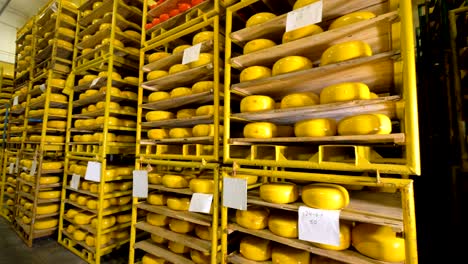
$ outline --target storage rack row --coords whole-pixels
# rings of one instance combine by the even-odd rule
[[[81,1],[79,8],[72,76],[66,89],[69,94],[67,122],[65,162],[61,200],[58,242],[88,263],[102,263],[102,257],[118,249],[128,243],[130,235],[132,182],[132,174],[134,167],[137,95],[139,57],[142,1],[109,0],[101,2],[95,1]]]

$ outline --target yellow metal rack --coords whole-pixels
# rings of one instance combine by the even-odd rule
[[[72,43],[75,37],[76,27],[77,10],[61,1],[51,1],[37,14],[33,29],[33,42],[32,49],[33,53],[31,79],[27,96],[24,121],[22,146],[19,155],[19,174],[17,188],[16,208],[14,225],[18,234],[31,247],[34,239],[54,234],[58,228],[58,219],[64,160],[65,132],[67,112],[66,108],[68,100],[67,95],[61,94],[65,86],[66,80],[71,69],[71,59],[73,54]],[[58,62],[63,63],[64,68],[57,67]],[[62,48],[72,52],[63,52]]]
[[[82,1],[79,10],[77,33],[73,63],[73,73],[67,83],[66,91],[70,96],[68,104],[65,169],[61,202],[58,242],[89,263],[101,263],[103,257],[127,243],[130,238],[132,173],[134,161],[136,121],[136,111],[138,76],[142,1],[109,0],[104,2],[92,1]],[[80,182],[78,186],[72,184],[77,178]],[[91,180],[89,174],[98,177]],[[90,169],[93,165],[97,166],[95,170]]]

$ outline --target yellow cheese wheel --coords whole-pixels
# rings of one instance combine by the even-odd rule
[[[214,82],[212,81],[202,81],[195,83],[192,87],[192,92],[193,94],[205,92],[212,91],[214,88]]]
[[[296,137],[313,137],[334,136],[336,133],[336,124],[335,120],[331,119],[311,119],[307,120],[301,121],[295,124],[294,131]]]
[[[192,179],[189,184],[189,187],[192,192],[197,193],[202,193],[209,194],[213,193],[214,189],[214,180],[212,179],[206,179],[200,178],[198,179]]]
[[[129,83],[134,84],[138,84],[139,82],[139,78],[135,77],[128,76],[123,79]]]
[[[157,235],[151,234],[151,240],[156,243],[158,244],[162,244],[167,242],[168,241],[167,239]]]
[[[271,232],[279,236],[290,238],[298,238],[298,219],[297,214],[283,213],[277,213],[269,216],[268,223],[268,227]]]
[[[66,232],[71,233],[73,233],[76,229],[77,228],[73,225],[71,224],[67,226],[66,231]]]
[[[147,201],[149,204],[156,205],[166,205],[167,199],[167,197],[163,194],[155,193],[151,193],[153,194],[149,194],[148,197]]]
[[[122,91],[121,94],[121,96],[132,100],[137,100],[138,96],[137,93],[130,91]]]
[[[212,63],[214,59],[213,54],[209,53],[200,53],[199,58],[198,60],[193,62],[189,63],[189,67],[192,68],[200,67],[205,65],[208,64]]]
[[[78,203],[76,204],[82,205],[86,205],[87,201],[88,201],[89,197],[81,195],[80,194],[77,198],[76,202]]]
[[[171,219],[169,223],[169,226],[170,230],[171,230],[178,233],[187,233],[193,231],[196,225],[190,222],[177,219]]]
[[[121,80],[122,78],[120,74],[116,72],[111,72],[111,79],[116,80]],[[98,74],[98,77],[107,78],[109,77],[108,72],[109,71],[103,71]]]
[[[211,262],[211,256],[209,253],[205,253],[197,250],[192,249],[190,252],[190,254],[192,261],[196,264],[210,264]]]
[[[55,120],[53,121],[48,121],[47,123],[47,127],[50,128],[64,129],[66,126],[66,121],[59,121]]]
[[[143,256],[142,260],[142,264],[163,264],[170,263],[165,260],[165,259],[157,257],[148,253],[147,253]]]
[[[153,213],[148,213],[146,219],[147,222],[152,225],[157,226],[165,226],[169,224],[170,220],[171,219],[167,216]]]
[[[75,31],[64,27],[59,27],[58,29],[57,27],[57,32],[60,34],[64,35],[68,37],[74,38],[75,36]]]
[[[102,229],[106,229],[111,227],[115,225],[116,221],[116,217],[114,216],[106,216],[108,217],[103,217],[101,221],[101,225],[100,225]],[[91,222],[91,227],[96,228],[97,224],[97,218],[93,218]]]
[[[39,191],[38,194],[38,198],[43,199],[55,199],[60,197],[61,193],[61,191],[59,190],[57,191]]]
[[[81,212],[82,211],[74,208],[69,209],[66,213],[66,217],[71,218],[69,219],[73,219],[77,214]]]
[[[34,229],[40,230],[52,228],[56,227],[58,224],[58,219],[56,218],[47,218],[43,219],[36,219],[34,225]]]
[[[339,234],[340,240],[340,244],[338,245],[339,246],[316,243],[312,243],[316,246],[323,249],[332,250],[336,250],[336,251],[348,249],[350,247],[351,243],[351,227],[347,224],[340,223],[340,236]]]
[[[125,231],[115,231],[111,233],[112,238],[116,240],[121,241],[126,240],[130,238],[130,233],[128,231],[124,230]]]
[[[149,173],[148,176],[148,182],[151,184],[162,184],[162,180],[163,176],[161,174],[155,173]]]
[[[190,199],[185,197],[168,197],[167,200],[167,207],[173,210],[182,211],[188,211],[190,204]]]
[[[272,13],[265,12],[261,12],[254,15],[249,18],[246,23],[246,27],[251,27],[256,25],[261,24],[276,17],[276,15]]]
[[[204,31],[196,34],[193,38],[192,45],[196,45],[196,44],[211,40],[215,39],[214,38],[214,32],[212,31]]]
[[[403,262],[405,259],[405,239],[396,236],[396,234],[391,227],[360,223],[352,231],[352,244],[357,251],[364,255],[381,261],[394,262]]]
[[[177,119],[181,119],[194,117],[196,113],[196,109],[182,109],[178,111],[177,110],[176,117]]]
[[[176,54],[182,52],[186,49],[192,47],[191,45],[180,45],[173,49],[173,54]]]
[[[337,44],[334,45],[325,50],[321,57],[320,65],[323,66],[334,63],[345,61],[356,58],[372,56],[372,50],[370,46],[366,43],[358,40],[353,40],[355,41],[350,41]]]
[[[255,112],[271,110],[275,109],[275,102],[271,97],[260,95],[251,95],[253,96],[248,96],[242,99],[241,101],[240,110],[242,113],[249,112]]]
[[[41,185],[42,184],[54,184],[60,182],[60,177],[56,176],[41,176],[39,181]]]
[[[105,193],[113,192],[114,190],[114,184],[112,183],[105,183],[103,188]],[[90,192],[94,193],[98,193],[99,191],[99,184],[91,184],[90,187]]]
[[[88,246],[92,247],[96,246],[95,240],[96,242],[96,237],[93,235],[87,235],[85,239],[85,242]],[[101,234],[99,241],[100,240],[99,246],[100,244],[101,246],[106,244],[109,243],[110,239],[110,236],[107,234]]]
[[[51,94],[50,95],[50,100],[54,102],[67,102],[67,96],[61,94],[53,93]]]
[[[226,177],[235,178],[244,179],[246,180],[248,185],[251,185],[256,183],[258,179],[258,176],[253,175],[243,174],[236,173],[236,175],[234,176],[230,175],[226,175]]]
[[[76,20],[72,17],[66,14],[62,13],[58,16],[59,21],[60,20],[66,22],[70,24],[74,25],[76,24]],[[62,4],[62,6],[70,6],[70,4],[75,4],[73,3],[68,1],[64,1]],[[52,14],[51,16],[52,20],[56,14]],[[76,9],[76,6],[75,8],[72,9]]]
[[[26,202],[23,206],[25,210],[31,210],[31,209],[33,206],[33,204],[29,202]],[[28,191],[24,191],[27,192],[28,192]],[[29,190],[29,188],[27,189]]]
[[[172,138],[185,138],[192,137],[192,129],[190,128],[171,128],[169,131],[169,137]]]
[[[63,168],[63,162],[45,162],[43,161],[42,165],[42,169],[45,170],[58,170],[62,168]],[[60,141],[58,142],[63,142],[63,140],[62,139],[58,140],[50,141],[47,140],[48,138],[45,139],[49,142],[55,142]],[[50,136],[45,136],[48,137]]]
[[[237,210],[236,213],[236,222],[241,226],[250,229],[254,229],[258,230],[266,228],[268,224],[268,220],[269,212],[267,208],[255,206],[251,206],[246,210],[245,211],[241,210]]]
[[[96,105],[96,109],[104,109],[106,106],[107,105],[109,106],[109,109],[114,110],[119,110],[120,108],[120,104],[115,102],[109,102],[109,104],[105,104],[107,103],[105,102],[98,102]]]
[[[146,114],[146,120],[150,122],[154,121],[158,121],[172,119],[174,118],[174,114],[170,112],[166,111],[151,111]]]
[[[54,45],[53,44],[55,40],[55,44],[59,47],[65,48],[68,49],[73,49],[73,44],[67,41],[59,39],[52,39],[48,41],[49,46],[50,45]]]
[[[250,66],[241,71],[240,78],[240,82],[244,82],[256,80],[271,77],[272,75],[272,71],[268,67],[262,66]]]
[[[203,106],[200,106],[196,111],[196,116],[214,115],[214,113],[215,109],[213,105],[207,105]],[[223,106],[219,106],[219,115],[221,115],[222,117],[224,109]]]
[[[277,128],[275,124],[267,122],[257,122],[255,123],[250,123],[245,126],[243,132],[244,137],[247,138],[263,138],[263,139],[276,137],[277,135]]]
[[[124,33],[125,34],[135,39],[140,40],[141,38],[141,34],[139,32],[132,30],[125,30]]]
[[[211,227],[202,226],[200,225],[196,225],[195,228],[195,234],[200,238],[206,240],[212,240],[213,231]]]
[[[8,199],[6,203],[8,206],[11,206],[15,204],[15,203],[12,199]]]
[[[51,79],[48,81],[48,85],[49,84],[53,86],[64,88],[66,83],[66,80],[60,79]],[[59,30],[61,29],[60,27]],[[68,28],[67,30],[69,30]]]
[[[321,33],[324,31],[323,30],[320,26],[312,24],[290,31],[286,32],[283,34],[282,43],[286,43],[289,42],[303,38],[317,34]]]
[[[154,62],[156,61],[170,56],[172,54],[165,52],[156,52],[152,54],[148,57],[149,64],[150,63]]]
[[[78,195],[77,193],[70,193],[69,197],[70,201],[77,201]]]
[[[265,261],[271,258],[272,252],[271,246],[271,242],[272,241],[252,236],[247,236],[241,239],[240,246],[240,253],[246,258],[250,260],[257,261]]]
[[[272,74],[273,76],[300,71],[308,69],[310,69],[313,67],[312,63],[308,58],[301,56],[288,56],[281,59],[276,62],[275,63],[272,70]]]
[[[190,248],[184,245],[173,241],[169,241],[168,244],[168,249],[175,253],[182,254],[188,253],[190,250]]]
[[[151,93],[148,97],[148,101],[150,102],[154,102],[170,98],[170,94],[168,92],[160,91],[159,91]]]
[[[87,234],[87,233],[79,229],[78,229],[73,232],[73,238],[77,241],[81,241],[85,240],[85,238]]]
[[[124,44],[119,40],[118,39],[114,39],[112,42],[115,48],[116,47],[123,49],[124,48]],[[102,40],[101,44],[104,45],[111,43],[111,42],[110,38],[104,38],[106,39]]]
[[[122,214],[117,216],[117,222],[120,224],[127,223],[131,221],[131,219],[132,215],[130,214]]]
[[[271,40],[267,39],[257,39],[247,42],[243,49],[243,54],[247,54],[255,52],[261,50],[269,48],[276,46],[276,43]]]
[[[169,74],[173,74],[185,71],[190,69],[190,67],[188,65],[184,64],[175,64],[170,67],[168,72]]]
[[[355,23],[374,18],[376,15],[373,13],[369,11],[358,11],[356,12],[350,13],[340,17],[336,19],[330,24],[329,29],[330,30],[349,25]]]
[[[179,88],[174,88],[170,93],[171,98],[181,97],[183,96],[187,96],[192,94],[192,90],[190,88],[184,87],[177,87]]]
[[[293,10],[294,10],[304,7],[320,0],[296,0],[295,5],[294,3]]]
[[[169,136],[169,131],[166,129],[152,129],[147,132],[147,134],[149,139],[159,140],[161,139],[168,138]]]
[[[347,82],[331,85],[323,89],[320,94],[320,103],[323,104],[338,102],[342,102],[354,100],[359,100],[370,99],[370,91],[367,85],[363,83],[355,82]]]
[[[339,185],[333,184],[318,183],[316,184],[311,184],[303,187],[301,196],[303,201],[307,206],[327,210],[339,210],[345,208],[349,203],[349,195],[346,189]]]
[[[268,184],[263,184],[260,188],[260,198],[268,202],[272,203],[283,204],[295,202],[299,196],[299,192],[297,187],[295,184],[287,183],[270,183]]]
[[[353,116],[342,119],[338,124],[338,135],[360,135],[383,134],[390,134],[392,131],[392,126],[391,121],[389,117],[383,114],[363,114],[361,115]]]
[[[319,104],[319,96],[314,93],[309,92],[306,92],[302,93],[296,93],[290,94],[284,97],[281,101],[281,109],[308,106],[315,105]]]
[[[291,264],[296,264],[309,263],[310,261],[310,253],[306,251],[290,247],[283,245],[276,245],[272,250],[272,263]]]
[[[99,208],[99,205],[98,200],[94,199],[88,199],[86,203],[87,208],[92,209],[90,210],[95,210]],[[102,208],[105,209],[109,207],[110,207],[110,201],[108,200],[103,200],[102,204]]]

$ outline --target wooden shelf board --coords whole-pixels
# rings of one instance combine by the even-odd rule
[[[147,203],[139,203],[137,207],[144,210],[159,214],[162,214],[177,219],[186,221],[205,226],[211,226],[212,216],[203,214],[196,213],[185,211],[178,211],[170,209],[165,206],[161,206],[151,205]]]
[[[144,109],[157,110],[164,110],[171,109],[191,104],[202,104],[212,102],[214,98],[214,95],[212,91],[205,92],[184,96],[173,98],[166,99],[154,102],[139,105]]]
[[[115,191],[113,192],[104,194],[104,199],[108,199],[113,198],[130,195],[132,194],[132,191]],[[93,192],[77,189],[79,190],[72,189],[71,187],[67,186],[66,189],[70,191],[81,193],[89,196],[96,197],[96,198],[99,197],[98,193],[91,193]]]
[[[157,140],[141,140],[140,144],[142,145],[146,145],[167,144],[208,144],[213,142],[214,138],[209,136],[207,137],[200,137],[180,138],[173,138]]]
[[[60,202],[60,198],[48,199],[37,198],[37,204],[55,203]],[[20,196],[24,197],[30,200],[30,201],[34,201],[34,196],[28,193],[26,193],[21,191],[19,192],[18,192]]]
[[[372,92],[378,93],[383,92],[387,92],[389,88],[393,86],[394,72],[394,59],[400,54],[395,51],[381,53],[368,57],[354,59],[324,66],[301,71],[236,84],[232,85],[231,89],[241,94],[248,95],[259,94],[272,96],[276,98],[281,98],[288,94],[295,92],[314,92],[319,94],[322,89],[330,85],[346,82],[362,82],[371,87]]]
[[[175,87],[181,87],[187,84],[190,84],[196,81],[201,81],[209,78],[213,75],[214,71],[214,67],[213,63],[209,63],[209,64],[184,71],[162,77],[155,80],[149,81],[142,83],[142,87],[148,90],[155,91],[163,91],[168,90]]]
[[[98,89],[102,87],[107,85],[107,77],[98,77],[91,82],[80,85],[75,86],[74,89],[75,92],[80,92],[85,91],[91,89]],[[136,84],[131,83],[124,80],[114,80],[113,78],[112,83],[112,87],[122,88],[130,86],[136,86]]]
[[[110,215],[115,214],[126,211],[131,210],[132,206],[130,203],[129,205],[115,206],[111,206],[103,210],[103,216],[107,216]],[[66,199],[65,202],[72,205],[76,207],[87,211],[97,215],[98,214],[97,210],[93,210],[83,205],[80,205],[75,202],[71,201],[68,199]]]
[[[98,93],[80,100],[78,100],[73,102],[73,108],[78,107],[95,103],[105,100],[106,97],[106,93],[104,92],[98,92]],[[132,100],[125,97],[123,97],[111,95],[111,101],[114,102],[127,101],[125,100],[134,102],[136,100]]]
[[[168,192],[177,193],[187,195],[191,195],[194,193],[188,188],[183,188],[179,189],[173,188],[169,188],[162,185],[149,184],[148,187],[150,189],[163,191]]]
[[[286,245],[292,247],[303,250],[307,251],[314,254],[323,256],[340,261],[347,263],[354,264],[377,264],[390,263],[372,259],[351,250],[336,251],[323,249],[313,246],[313,244],[309,242],[296,239],[287,238],[275,235],[267,229],[259,230],[255,230],[244,228],[236,224],[229,224],[228,228],[252,235]]]
[[[58,228],[58,226],[52,228],[40,230],[36,229],[33,230],[33,234],[32,235],[34,239],[44,237],[49,236],[55,233],[55,232]],[[16,221],[19,226],[23,229],[25,233],[30,234],[31,230],[30,231],[31,226],[30,224],[26,224],[22,223],[22,220],[18,218],[16,218]]]
[[[253,261],[248,259],[244,257],[239,253],[235,252],[237,253],[233,253],[228,256],[228,263],[237,264],[272,264],[272,262],[270,261]]]
[[[134,248],[136,249],[140,249],[146,252],[156,256],[160,257],[173,263],[182,264],[196,264],[191,260],[190,260],[182,255],[174,253],[172,251],[150,242],[152,240],[144,240],[146,241],[142,241],[135,243]]]
[[[389,96],[375,99],[363,100],[355,100],[347,102],[343,102],[317,105],[293,108],[282,109],[278,109],[267,111],[247,113],[242,113],[232,114],[233,119],[252,122],[266,121],[264,122],[274,122],[275,124],[286,125],[294,124],[302,120],[320,118],[332,118],[338,121],[345,117],[361,114],[374,113],[379,113],[387,115],[392,119],[396,117],[396,102],[400,100],[401,96]]]
[[[198,250],[205,253],[211,253],[211,242],[206,240],[201,239],[190,235],[178,233],[172,231],[162,227],[156,226],[151,225],[143,221],[136,224],[136,228],[168,239],[169,240],[182,244],[193,249]]]
[[[214,119],[213,121],[214,116],[212,115],[208,115],[204,116],[198,116],[190,118],[180,119],[172,119],[160,121],[147,122],[143,122],[141,123],[142,127],[147,128],[169,128],[188,127],[192,127],[198,124],[214,124]]]
[[[374,54],[385,52],[391,48],[389,45],[391,39],[390,37],[391,23],[395,21],[398,17],[397,11],[393,11],[370,19],[354,23],[348,26],[342,27],[286,43],[252,53],[239,56],[231,59],[231,63],[233,67],[240,69],[251,66],[270,66],[280,59],[287,56],[294,55],[304,56],[314,61],[319,60],[323,52],[332,45],[353,40],[361,40],[369,44]]]
[[[80,225],[76,224],[73,220],[65,216],[63,216],[63,220],[64,219],[72,224],[76,227],[87,231],[93,234],[97,234],[97,230],[89,224],[87,225]],[[125,228],[128,228],[131,224],[131,222],[126,222],[128,223],[119,224],[117,223],[113,226],[109,228],[101,230],[101,234],[105,234],[118,230]]]
[[[41,100],[40,101],[33,104],[30,104],[30,109],[34,109],[32,110],[39,109],[44,109],[45,107],[45,98]],[[50,101],[49,103],[49,107],[52,108],[66,108],[68,104],[67,102],[56,102]]]
[[[104,109],[101,109],[99,110],[91,112],[88,112],[84,114],[75,114],[71,117],[78,119],[93,119],[100,116],[104,116]],[[136,117],[138,115],[135,113],[125,112],[121,110],[113,110],[113,109],[109,111],[110,116],[120,116],[118,115],[127,116],[132,116]]]

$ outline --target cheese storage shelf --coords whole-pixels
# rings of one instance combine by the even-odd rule
[[[184,252],[196,251],[202,254],[214,264],[220,259],[218,227],[219,185],[214,184],[203,193],[212,193],[213,197],[210,214],[192,212],[185,206],[194,193],[194,187],[187,182],[187,186],[179,186],[180,188],[170,185],[170,177],[189,177],[202,178],[217,183],[219,175],[218,165],[213,163],[171,161],[136,159],[137,168],[141,169],[151,167],[149,174],[149,195],[146,201],[134,197],[133,206],[133,217],[131,239],[130,258],[129,263],[137,263],[136,256],[136,250],[162,258],[168,261],[178,261],[175,263],[194,263],[189,255],[178,252],[173,246],[178,245],[185,247]],[[166,241],[170,241],[167,246],[164,242],[153,240],[156,236]],[[142,235],[143,240],[137,241],[137,234]],[[137,218],[146,214],[146,220]],[[152,239],[145,239],[145,235],[151,235]],[[155,201],[153,195],[159,196]],[[155,220],[162,217],[166,220]],[[188,225],[187,229],[181,225]]]
[[[133,92],[137,86],[140,40],[138,36],[140,29],[142,1],[114,0],[106,0],[99,4],[94,1],[81,1],[77,23],[77,28],[72,67],[73,77],[68,80],[65,90],[70,96],[66,106],[68,110],[65,149],[65,170],[63,176],[58,242],[88,263],[101,263],[103,256],[128,243],[132,207],[131,202],[132,188],[131,184],[135,147],[137,93]],[[89,162],[96,162],[101,165],[93,174],[99,174],[99,179],[96,183],[88,179],[86,172]],[[88,223],[83,223],[71,216],[73,210],[78,210],[80,214],[90,217]],[[80,182],[76,188],[71,183],[72,178],[79,176]]]
[[[334,0],[323,3],[323,20],[314,27],[322,27],[314,33],[306,33],[306,28],[285,33],[287,14],[272,17],[258,24],[242,28],[245,19],[240,19],[239,14],[245,15],[249,8],[256,10],[263,4],[256,0],[251,0],[233,5],[227,9],[226,45],[225,106],[224,161],[229,164],[234,163],[244,165],[326,170],[353,171],[377,171],[381,173],[419,175],[420,167],[416,91],[414,60],[412,33],[405,29],[412,23],[406,12],[402,13],[404,0],[400,1],[400,10],[396,11],[396,3],[377,1],[366,2]],[[299,122],[312,119],[333,120],[340,125],[342,120],[367,114],[383,114],[392,121],[390,135],[358,134],[361,132],[331,132],[327,135],[303,137],[282,136],[262,139],[240,138],[242,128],[250,122],[268,122],[277,125],[297,126]],[[332,90],[348,83],[359,83],[367,86],[375,99],[355,97],[348,99],[327,99]],[[331,54],[334,48],[348,43],[360,43],[369,49],[369,54],[327,61],[325,54]],[[240,103],[233,95],[246,99],[250,96],[267,96],[278,105],[255,110],[239,110]],[[304,93],[315,94],[317,102],[293,107],[279,106],[284,97]],[[373,16],[340,26],[332,25],[339,17],[356,11],[364,11]],[[279,62],[287,58],[300,58],[309,63],[305,68],[279,70]],[[249,71],[258,66],[273,68],[273,74],[269,73],[261,78],[247,77]],[[251,43],[264,39],[270,44],[250,52]],[[348,161],[343,149],[356,150],[355,161]],[[311,147],[300,149],[293,144],[305,141]],[[266,151],[269,155],[256,155]],[[271,154],[274,159],[264,159]],[[325,160],[316,157],[330,157]],[[274,13],[279,10],[270,9]],[[242,74],[238,80],[240,70]]]

